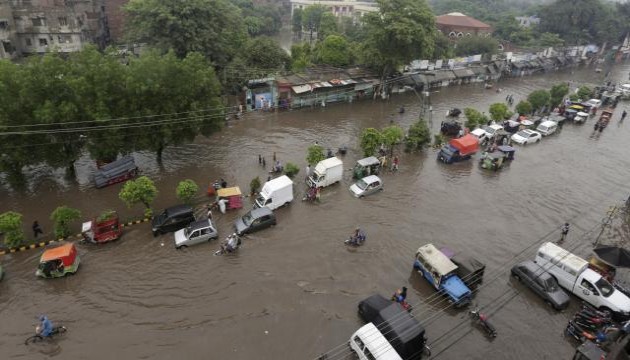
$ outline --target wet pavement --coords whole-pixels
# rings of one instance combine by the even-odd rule
[[[417,119],[421,103],[414,93],[391,97],[390,102],[366,101],[291,112],[251,114],[208,139],[199,138],[195,144],[166,149],[163,169],[159,169],[152,154],[135,154],[142,172],[155,180],[160,191],[155,208],[176,204],[175,185],[188,177],[203,186],[220,177],[246,191],[253,176],[268,177],[256,158],[261,153],[270,165],[274,150],[281,161],[298,163],[302,171],[296,177],[296,199],[290,206],[277,210],[278,226],[246,237],[236,256],[213,257],[218,241],[176,251],[170,234],[153,239],[148,223],[128,227],[120,241],[100,246],[79,245],[82,262],[77,275],[55,280],[36,279],[34,275],[41,249],[3,256],[6,277],[0,284],[0,347],[5,358],[111,359],[116,358],[311,359],[332,349],[327,359],[350,359],[346,341],[362,325],[355,309],[358,301],[376,292],[388,296],[398,287],[407,286],[416,317],[425,325],[433,354],[445,359],[569,359],[576,345],[561,335],[571,310],[557,314],[532,293],[509,278],[509,267],[521,259],[531,259],[539,242],[560,238],[559,225],[569,220],[573,226],[564,247],[586,256],[599,224],[609,207],[627,198],[629,124],[617,124],[621,112],[630,102],[621,102],[609,127],[602,133],[593,135],[593,118],[582,126],[568,123],[555,135],[517,150],[515,162],[497,173],[481,170],[476,160],[453,165],[438,164],[434,150],[402,155],[399,173],[382,175],[385,191],[364,199],[353,199],[348,190],[352,175],[347,171],[341,184],[323,190],[321,204],[302,203],[305,148],[316,141],[334,149],[345,143],[351,148],[342,161],[348,170],[360,156],[357,138],[364,127],[382,127],[394,122],[406,127]],[[0,189],[0,211],[15,210],[25,214],[25,223],[39,218],[45,231],[49,231],[48,214],[59,204],[80,208],[86,218],[112,207],[126,217],[141,216],[142,208],[126,209],[117,196],[121,185],[95,190],[89,176],[94,167],[87,158],[78,162],[78,183],[63,181],[63,171],[29,170],[30,183],[25,193]],[[484,285],[473,301],[489,314],[500,335],[491,342],[467,318],[465,312],[447,309],[424,280],[411,270],[415,249],[428,242],[474,256],[487,264]],[[504,100],[508,93],[514,94],[516,104],[534,89],[549,88],[558,81],[599,83],[603,75],[587,69],[501,82],[502,93],[483,89],[481,84],[441,89],[431,94],[434,133],[448,108],[473,106],[486,113],[489,104]],[[26,347],[21,343],[31,333],[40,312],[70,328],[67,334],[53,343]],[[341,242],[359,224],[369,236],[365,245],[357,249],[346,248]],[[233,220],[247,209],[217,215],[220,240],[230,233]],[[613,77],[626,80],[630,64],[615,67]],[[397,111],[401,104],[408,110],[401,116]]]

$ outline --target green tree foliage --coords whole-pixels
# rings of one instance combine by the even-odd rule
[[[303,10],[300,8],[298,8],[293,10],[292,21],[292,31],[295,32],[299,32],[302,30],[303,16]]]
[[[288,176],[289,178],[293,178],[298,174],[300,170],[299,168],[296,164],[289,162],[287,162],[285,167],[284,170],[284,174]]]
[[[541,22],[540,25],[540,31],[558,34],[568,45],[583,44],[591,42],[600,42],[608,40],[617,40],[620,34],[619,30],[616,26],[618,22],[615,16],[613,5],[599,0],[558,0],[545,6],[540,13]]]
[[[486,116],[477,110],[472,108],[465,108],[464,113],[467,119],[465,126],[470,129],[473,129],[479,126],[486,124],[488,120],[487,116]]]
[[[323,147],[319,145],[312,145],[308,147],[307,152],[306,160],[308,164],[315,165],[326,158]]]
[[[17,247],[23,242],[25,238],[24,233],[22,229],[22,216],[20,213],[9,211],[4,213],[0,214],[0,230],[4,235],[4,242],[6,246],[11,247]]]
[[[564,41],[559,35],[554,33],[545,32],[540,34],[538,41],[538,45],[545,47],[560,47],[564,45]]]
[[[533,109],[532,105],[529,101],[525,100],[521,100],[515,107],[516,112],[520,115],[524,115],[531,114]]]
[[[145,176],[141,176],[134,180],[130,180],[125,183],[119,194],[119,197],[129,208],[139,203],[144,205],[150,211],[151,204],[158,195],[158,191],[152,180]]]
[[[360,139],[360,146],[363,151],[363,154],[365,157],[372,156],[375,154],[380,145],[384,143],[383,134],[374,128],[367,128],[363,130]]]
[[[550,105],[553,107],[558,106],[566,95],[567,95],[569,91],[569,86],[565,83],[561,83],[553,86],[550,90]]]
[[[261,187],[261,181],[259,177],[257,176],[250,181],[250,194],[253,195],[254,195],[259,192],[259,191]]]
[[[190,0],[186,1],[174,0],[130,0],[123,8],[127,14],[126,25],[130,39],[137,42],[144,42],[164,50],[173,49],[178,57],[183,58],[190,52],[201,52],[216,65],[220,67],[225,66],[244,44],[247,38],[247,29],[240,9],[227,0]]]
[[[334,66],[341,67],[349,65],[351,62],[352,55],[350,46],[348,42],[344,37],[336,35],[328,35],[323,42],[320,51],[320,57],[323,63]]]
[[[293,44],[291,48],[291,57],[292,63],[291,67],[294,72],[298,72],[302,71],[312,63],[312,49],[311,45],[306,42],[303,43]]]
[[[363,17],[366,40],[363,45],[363,56],[364,62],[379,71],[383,79],[393,72],[398,66],[410,63],[414,59],[428,58],[432,56],[435,48],[435,38],[437,31],[435,25],[435,18],[425,0],[377,0],[379,11],[365,14]]]
[[[313,33],[317,33],[319,32],[323,15],[324,14],[329,12],[324,5],[313,5],[305,8],[302,13],[302,28],[309,32],[311,40],[313,37]]]
[[[199,191],[199,187],[192,179],[187,179],[178,183],[176,190],[176,195],[179,200],[186,204],[191,204],[197,195]]]
[[[503,120],[507,118],[510,112],[509,109],[505,103],[495,103],[490,105],[489,110],[490,116],[491,114],[491,119],[498,122]]]
[[[465,37],[458,40],[455,49],[455,55],[461,56],[477,54],[490,55],[497,53],[498,49],[498,41],[494,39],[489,37],[473,36]]]
[[[331,12],[327,11],[322,14],[320,21],[318,35],[318,39],[321,40],[325,39],[329,36],[338,33],[337,19]]]
[[[593,90],[587,86],[581,86],[576,93],[578,97],[578,99],[585,100],[590,99],[593,93]]]
[[[255,4],[250,0],[239,1],[231,2],[241,9],[247,29],[249,35],[254,36],[267,35],[267,36],[276,34],[282,26],[282,22],[280,4],[274,3],[261,3]]]
[[[405,146],[405,151],[409,152],[422,149],[426,145],[430,142],[430,130],[427,125],[428,124],[421,118],[409,127],[408,133],[404,140]]]
[[[262,36],[254,39],[250,40],[239,54],[239,58],[243,59],[246,66],[251,69],[244,74],[246,75],[251,74],[252,70],[261,69],[260,73],[255,75],[260,76],[266,75],[275,71],[283,70],[290,65],[291,59],[285,50],[281,48],[277,41],[267,37]]]
[[[393,156],[393,151],[394,147],[402,141],[404,137],[404,130],[400,126],[396,125],[392,125],[382,129],[381,133],[383,142],[389,149],[389,153]]]
[[[533,111],[538,111],[549,104],[550,96],[549,91],[545,90],[538,90],[531,92],[528,96],[527,100],[531,104]]]
[[[451,42],[447,36],[441,33],[438,33],[435,38],[435,48],[433,56],[434,59],[446,59],[451,58],[455,55],[454,49]]]
[[[70,236],[71,232],[70,225],[73,221],[80,219],[81,213],[79,210],[65,206],[59,206],[52,212],[50,218],[53,222],[53,228],[54,234],[57,239],[61,238],[65,238]]]

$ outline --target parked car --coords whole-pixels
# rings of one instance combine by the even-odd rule
[[[588,113],[579,111],[581,112],[577,112],[574,117],[573,120],[575,123],[583,123],[588,119],[589,115]]]
[[[543,136],[547,136],[552,134],[556,131],[558,127],[557,123],[553,121],[548,120],[546,121],[542,121],[535,130],[538,132]]]
[[[477,128],[470,132],[473,135],[478,139],[479,144],[483,145],[489,141],[489,137],[487,132],[483,129],[481,128]]]
[[[600,108],[602,104],[602,101],[598,99],[591,99],[587,101],[584,103],[591,106],[591,108]]]
[[[192,206],[186,205],[177,205],[166,209],[158,215],[153,218],[152,223],[152,231],[154,236],[179,230],[187,226],[195,220]]]
[[[542,298],[550,305],[557,310],[561,310],[567,308],[570,301],[570,297],[565,291],[561,289],[555,278],[544,269],[532,261],[528,260],[516,265],[510,270],[513,277],[531,289]]]
[[[175,247],[178,249],[184,248],[191,245],[195,245],[209,240],[218,238],[218,233],[212,222],[208,219],[192,222],[187,228],[176,231],[174,235]]]
[[[525,145],[531,143],[535,143],[541,140],[542,136],[539,132],[527,129],[519,131],[516,134],[512,135],[511,140],[516,143]]]
[[[235,226],[236,232],[239,236],[245,234],[254,232],[271,226],[276,225],[276,218],[272,211],[266,207],[259,208],[253,209],[235,221]]]
[[[383,186],[382,181],[377,175],[371,175],[358,180],[355,184],[351,185],[350,190],[356,198],[360,198],[375,193],[375,192],[383,190]]]
[[[503,129],[503,126],[495,124],[490,124],[492,125],[483,126],[482,129],[487,133],[487,137],[492,140],[495,136],[496,132]]]

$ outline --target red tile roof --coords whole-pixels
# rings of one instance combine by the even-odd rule
[[[448,13],[450,14],[441,15],[436,17],[436,21],[437,25],[452,26],[456,26],[472,28],[485,29],[489,29],[490,25],[484,23],[471,17],[465,15],[460,13]]]

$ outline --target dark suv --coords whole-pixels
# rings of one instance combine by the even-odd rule
[[[185,227],[195,220],[192,207],[187,205],[177,205],[166,209],[161,213],[153,218],[152,223],[152,231],[154,236],[170,232],[176,231]]]

